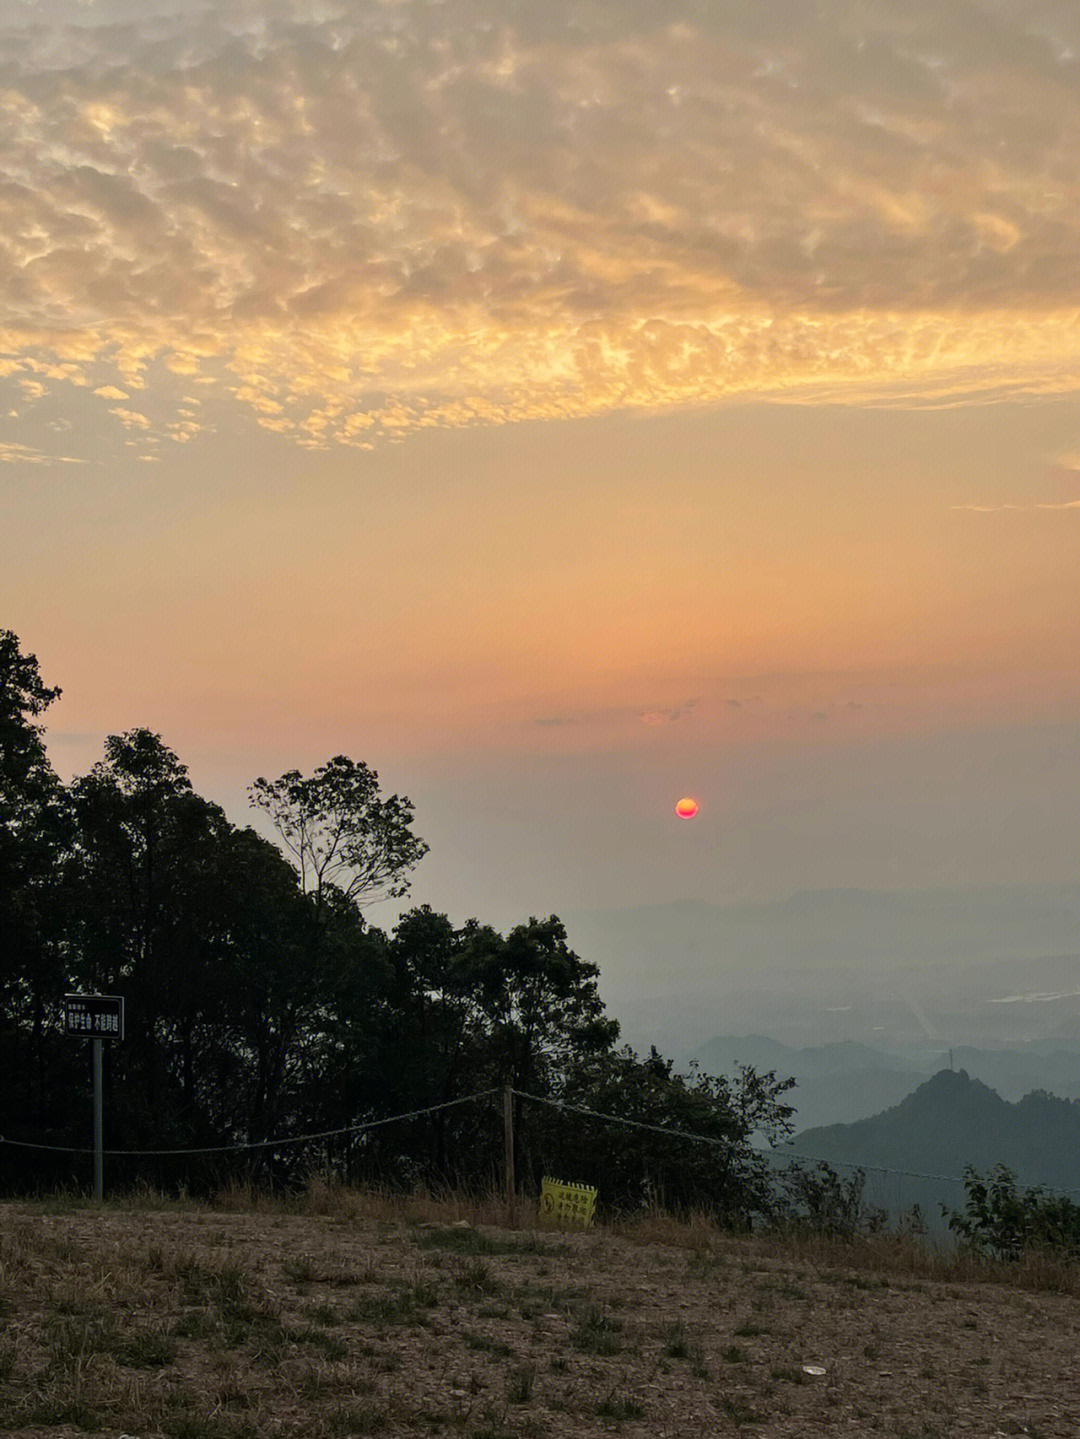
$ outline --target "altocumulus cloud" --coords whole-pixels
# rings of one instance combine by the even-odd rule
[[[709,403],[750,392],[791,400],[844,397],[893,403],[943,403],[959,394],[1068,391],[1080,381],[1076,296],[1080,266],[1080,16],[1073,5],[975,0],[948,7],[911,0],[727,3],[712,1],[428,0],[223,4],[187,16],[51,0],[9,12],[0,36],[0,113],[5,134],[0,263],[6,383],[92,386],[104,404],[144,388],[159,367],[230,394],[264,426],[314,448],[334,442],[366,446],[417,428]],[[115,422],[139,431],[147,406],[111,408]],[[188,439],[201,423],[191,412],[160,433]]]

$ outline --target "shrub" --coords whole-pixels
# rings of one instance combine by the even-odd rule
[[[791,1164],[779,1175],[775,1227],[794,1233],[819,1235],[832,1238],[851,1239],[861,1232],[877,1232],[883,1227],[886,1216],[883,1210],[865,1208],[863,1202],[865,1171],[858,1169],[844,1181],[828,1163],[820,1160],[813,1171],[798,1164]]]
[[[966,1197],[964,1216],[941,1205],[942,1214],[947,1217],[949,1229],[960,1236],[973,1252],[1016,1261],[1026,1250],[1080,1251],[1080,1207],[1063,1196],[1050,1195],[1042,1185],[1018,1191],[1015,1172],[1001,1164],[985,1179],[969,1164],[964,1173]]]

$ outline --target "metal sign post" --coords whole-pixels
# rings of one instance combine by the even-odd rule
[[[103,1199],[103,1068],[102,1039],[95,1037],[92,1044],[93,1089],[94,1097],[94,1197],[99,1204]]]
[[[65,1033],[71,1036],[92,1038],[94,1161],[94,1197],[100,1203],[103,1198],[103,1039],[123,1040],[124,1036],[124,997],[95,995],[66,995],[65,1000]]]
[[[504,1150],[506,1222],[508,1227],[513,1227],[516,1189],[514,1159],[513,1107],[513,1090],[511,1085],[507,1084],[504,1089]]]

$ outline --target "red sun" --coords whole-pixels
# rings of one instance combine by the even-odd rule
[[[690,797],[684,797],[678,801],[675,807],[676,814],[682,819],[691,819],[699,812],[699,806],[697,801]]]

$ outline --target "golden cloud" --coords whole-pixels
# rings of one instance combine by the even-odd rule
[[[62,456],[47,454],[33,447],[17,443],[0,441],[0,464],[13,464],[21,466],[29,465],[47,467],[57,464],[81,464],[86,462],[76,457]]]
[[[109,412],[116,417],[126,429],[150,430],[151,422],[147,416],[140,412],[123,407],[112,407]]]
[[[0,248],[0,300],[9,323],[0,369],[34,391],[47,379],[87,385],[108,401],[145,388],[158,364],[191,385],[228,378],[233,402],[303,445],[368,444],[423,428],[711,404],[746,394],[800,402],[948,403],[954,396],[1065,392],[1080,385],[1080,65],[1080,21],[1064,9],[1040,29],[1033,11],[990,1],[955,25],[929,3],[837,1],[824,18],[790,5],[641,7],[599,0],[586,18],[561,0],[526,10],[489,0],[416,3],[266,4],[258,17],[238,0],[208,15],[105,24],[8,25],[0,35],[5,77],[0,102],[9,130]],[[110,410],[125,427],[151,428],[140,411]],[[194,434],[196,421],[172,419],[174,439]]]

